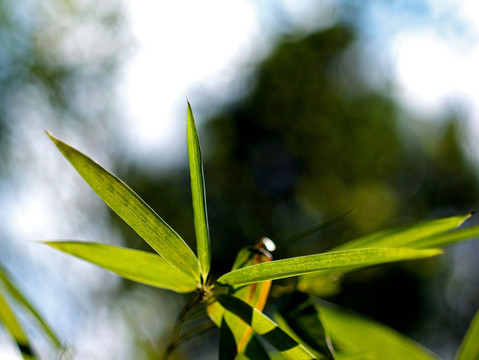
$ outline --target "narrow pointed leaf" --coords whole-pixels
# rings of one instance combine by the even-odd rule
[[[367,355],[366,358],[376,359],[399,360],[439,360],[434,354],[422,346],[407,337],[384,325],[362,316],[338,307],[324,304],[320,307],[323,321],[331,336],[333,343],[345,353],[353,355],[363,353]]]
[[[479,235],[479,226],[452,231],[463,224],[471,215],[470,213],[464,215],[421,222],[411,225],[390,229],[380,231],[343,244],[331,250],[329,252],[362,248],[385,247],[393,248],[402,247],[415,248],[419,249],[421,248],[444,247]],[[300,277],[298,283],[298,287],[301,291],[320,296],[324,296],[328,293],[328,289],[334,287],[339,291],[339,286],[334,278],[337,277],[337,271],[331,270],[307,274]],[[346,269],[341,273],[346,273],[359,270],[361,266]]]
[[[199,268],[196,256],[180,236],[160,217],[130,188],[123,182],[84,154],[48,133],[49,136],[65,157],[106,204],[126,222],[160,255],[175,268],[189,275],[195,280],[199,280]]]
[[[249,343],[252,338],[252,328],[236,316],[228,312],[224,312],[221,307],[215,308],[214,306],[210,308],[206,307],[210,316],[215,323],[219,323],[221,318],[227,325],[230,330],[236,345],[237,354],[244,352]],[[228,294],[240,299],[256,309],[262,311],[266,303],[271,285],[271,281],[264,281],[266,282],[257,283],[242,287],[228,289]],[[258,264],[264,262],[271,261],[271,256],[263,248],[261,252],[256,246],[255,248],[245,248],[241,249],[234,263],[233,268],[234,269],[254,264]]]
[[[86,242],[64,241],[46,242],[46,244],[54,248],[97,265],[130,280],[156,287],[167,289],[182,293],[191,292],[197,288],[197,282],[191,277],[173,267],[158,255],[143,251],[124,248],[103,244]]]
[[[473,319],[465,336],[456,357],[456,360],[460,360],[479,359],[479,310]]]
[[[262,344],[256,336],[254,335],[249,342],[244,352],[239,354],[234,360],[269,360],[270,358],[267,352]]]
[[[308,295],[298,292],[293,293],[280,297],[275,304],[277,311],[275,318],[280,325],[284,323],[286,329],[290,329],[294,337],[300,339],[302,343],[318,353],[322,358],[331,360],[335,359],[335,354],[331,342],[322,322],[320,312]]]
[[[407,246],[412,246],[420,248],[433,247],[445,247],[461,241],[473,239],[479,237],[479,225],[469,227],[462,229],[437,235],[422,239],[420,244],[412,244]]]
[[[206,281],[210,268],[211,257],[206,203],[204,179],[202,160],[200,145],[194,118],[190,104],[188,102],[187,119],[187,139],[189,163],[191,183],[192,199],[194,215],[194,219],[197,247],[198,258],[201,272],[204,282]]]
[[[360,249],[334,252],[305,256],[273,261],[266,263],[258,264],[235,270],[220,277],[217,282],[224,285],[236,286],[245,285],[257,282],[290,277],[309,273],[326,269],[336,269],[354,266],[367,266],[396,261],[416,259],[438,255],[442,252],[437,249],[418,250],[405,248],[397,248],[393,249],[383,248],[378,249]]]
[[[52,342],[57,348],[61,348],[61,342],[53,331],[46,322],[37,311],[16,287],[13,283],[9,278],[4,270],[0,266],[0,281],[3,283],[6,290],[13,299],[26,308],[37,321],[43,329],[44,333]]]
[[[223,317],[220,328],[219,343],[219,360],[234,360],[237,354],[237,349],[235,339],[232,330],[228,324],[224,317]]]
[[[419,247],[427,247],[429,245],[421,246],[421,240],[455,229],[464,223],[467,219],[471,217],[470,213],[464,215],[438,219],[420,222],[415,224],[401,227],[383,230],[348,242],[337,247],[331,250],[334,251],[352,249],[378,247],[401,247],[405,246],[414,248]]]
[[[3,297],[0,291],[0,322],[8,331],[14,339],[22,355],[25,360],[36,359],[31,346],[26,335],[5,298]]]
[[[284,356],[289,359],[293,359],[297,360],[304,359],[314,359],[314,356],[303,346],[296,341],[279,327],[279,326],[261,312],[253,308],[241,300],[228,295],[219,295],[217,299],[221,305],[228,311],[236,315],[253,328],[254,332],[266,340]]]

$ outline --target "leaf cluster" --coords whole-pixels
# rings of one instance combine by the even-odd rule
[[[188,321],[188,315],[198,306],[204,309],[211,320],[220,330],[219,359],[259,359],[278,358],[299,359],[406,358],[435,359],[433,354],[411,340],[382,325],[317,300],[324,289],[336,283],[338,275],[385,263],[431,257],[442,253],[441,248],[479,235],[479,226],[456,230],[471,214],[429,221],[398,228],[384,230],[346,243],[323,253],[277,260],[272,260],[264,239],[253,248],[245,248],[239,252],[232,269],[215,280],[210,278],[211,256],[203,167],[199,139],[192,110],[188,103],[187,116],[187,138],[197,255],[175,231],[125,183],[84,154],[48,133],[55,145],[102,200],[149,244],[157,254],[103,244],[72,241],[50,241],[45,243],[52,247],[100,266],[128,279],[149,285],[178,292],[195,294],[180,315],[174,336],[165,353],[166,359],[181,341],[181,325]],[[275,321],[262,312],[270,296],[272,280],[297,277],[297,281],[275,301]],[[479,334],[476,318],[458,354],[458,359],[465,359],[478,352]],[[262,341],[268,342],[276,351],[270,352]]]

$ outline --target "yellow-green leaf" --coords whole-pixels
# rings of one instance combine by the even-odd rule
[[[255,309],[239,299],[228,295],[218,295],[217,300],[226,310],[236,315],[253,328],[254,332],[266,340],[284,356],[288,359],[300,360],[303,359],[314,359],[314,356],[303,346],[295,340],[284,331],[274,322],[261,312]]]
[[[327,269],[334,269],[355,266],[367,266],[396,261],[416,259],[438,255],[442,252],[437,249],[418,250],[406,248],[397,248],[393,249],[383,248],[377,249],[361,249],[333,252],[292,258],[273,261],[256,265],[249,266],[232,271],[220,277],[217,282],[224,285],[237,286],[249,284],[264,281],[290,277],[309,273]]]
[[[37,359],[33,352],[32,348],[26,335],[19,323],[14,313],[0,291],[0,322],[8,331],[14,339],[22,355],[25,360],[30,360]]]
[[[479,226],[454,231],[450,231],[462,225],[471,215],[470,213],[464,215],[425,221],[410,225],[389,229],[379,231],[345,243],[330,250],[330,252],[363,248],[387,247],[391,248],[404,247],[419,249],[421,248],[442,247],[447,246],[460,241],[472,238],[479,235]],[[299,290],[320,296],[324,296],[339,288],[336,280],[337,276],[337,271],[333,270],[328,270],[304,275],[299,278],[298,285]],[[341,270],[344,273],[355,271],[363,267],[359,266]]]
[[[196,281],[191,277],[173,267],[158,255],[148,252],[118,247],[104,244],[86,242],[64,241],[45,242],[46,244],[54,248],[102,267],[125,278],[148,285],[183,293],[194,291],[198,285]]]
[[[106,204],[126,222],[161,256],[174,267],[196,280],[200,280],[200,274],[198,262],[193,252],[179,235],[159,216],[130,188],[123,182],[84,154],[48,133],[49,136],[65,157]]]
[[[203,279],[203,283],[205,283],[210,269],[211,258],[209,234],[206,203],[204,179],[202,160],[200,145],[195,122],[192,110],[188,102],[187,119],[187,139],[189,163],[191,183],[192,198],[198,258],[201,272]]]
[[[335,360],[335,353],[328,335],[323,325],[320,312],[308,295],[297,291],[290,294],[284,295],[277,300],[275,304],[277,310],[275,318],[281,326],[284,324],[283,328],[292,332],[289,334],[298,339],[304,344],[308,346],[311,350],[318,353],[318,358],[322,358],[330,360]]]
[[[343,309],[338,307],[324,304],[320,308],[324,325],[328,330],[335,346],[346,354],[368,354],[367,358],[376,359],[399,360],[438,360],[436,356],[424,347],[403,335],[388,327],[365,317]]]
[[[469,213],[464,215],[419,222],[414,224],[401,227],[383,230],[377,232],[345,243],[331,250],[336,251],[341,250],[377,247],[409,247],[413,248],[422,247],[432,247],[428,244],[422,244],[421,240],[455,229],[464,223],[472,214]]]
[[[473,319],[465,336],[456,357],[456,360],[462,360],[479,359],[479,310]]]
[[[45,334],[52,342],[57,348],[61,348],[61,343],[57,336],[37,311],[16,287],[7,275],[6,271],[0,266],[0,279],[9,295],[18,303],[22,305],[38,322],[42,328]]]

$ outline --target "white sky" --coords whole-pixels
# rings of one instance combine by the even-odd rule
[[[221,97],[228,93],[235,77],[250,54],[255,54],[257,60],[267,51],[272,31],[270,9],[270,2],[266,1],[260,4],[246,0],[205,0],[200,3],[192,0],[179,0],[174,2],[155,2],[133,1],[129,2],[132,30],[137,42],[134,57],[126,69],[122,88],[127,89],[125,94],[127,115],[131,120],[127,127],[128,139],[140,157],[155,154],[163,154],[161,161],[167,161],[183,147],[183,131],[185,111],[185,97],[188,96],[196,115],[200,114],[195,96],[199,89],[203,94],[217,94]],[[427,23],[422,26],[415,24],[410,29],[405,18],[403,27],[386,34],[382,43],[387,43],[389,47],[375,50],[383,53],[379,56],[390,61],[389,67],[396,78],[399,98],[410,110],[432,117],[455,101],[467,107],[472,121],[479,129],[479,77],[478,73],[479,55],[479,2],[473,0],[447,1],[438,2],[430,1],[430,15],[432,19],[453,16],[467,27],[469,38],[446,37],[437,30],[441,26],[432,27]],[[308,1],[300,3],[284,0],[278,2],[283,15],[306,28],[314,26],[318,16],[313,16],[321,5],[324,9],[335,1]],[[377,26],[387,26],[387,22],[382,19]],[[376,32],[381,33],[382,29],[376,28]],[[201,116],[196,120],[201,122]]]

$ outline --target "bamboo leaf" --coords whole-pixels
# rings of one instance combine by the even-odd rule
[[[254,334],[249,342],[244,352],[239,354],[234,360],[269,360],[270,358],[267,352],[262,344]]]
[[[460,360],[479,359],[479,310],[474,317],[465,336],[456,356],[456,360]]]
[[[445,247],[461,241],[468,240],[472,239],[479,236],[479,225],[470,227],[429,237],[421,240],[420,244],[411,244],[406,246],[411,246],[423,248],[430,247]]]
[[[284,329],[291,329],[294,338],[300,339],[301,342],[320,354],[323,358],[331,360],[335,359],[335,354],[329,336],[324,329],[319,310],[312,301],[309,296],[300,292],[293,292],[293,293],[280,297],[275,304],[277,311],[276,315],[279,324],[285,324]]]
[[[175,268],[187,274],[193,279],[200,280],[198,262],[193,252],[179,235],[160,217],[130,188],[118,178],[85,155],[47,132],[49,136],[65,157],[106,204],[126,222],[160,255]]]
[[[211,258],[209,234],[206,203],[204,179],[202,160],[200,145],[194,118],[190,104],[188,102],[187,119],[187,139],[189,162],[194,219],[199,264],[204,283],[205,283],[210,269]]]
[[[62,348],[60,341],[53,331],[43,319],[33,306],[29,302],[16,287],[7,275],[4,269],[0,267],[0,279],[3,283],[6,290],[12,298],[27,309],[38,322],[43,329],[45,334],[52,342],[57,348]]]
[[[219,343],[219,360],[234,360],[237,354],[237,348],[234,336],[232,330],[228,324],[225,318],[223,317],[220,328]]]
[[[383,230],[345,243],[331,250],[332,251],[363,248],[380,247],[401,247],[405,246],[414,248],[419,247],[431,247],[427,245],[422,246],[421,240],[455,229],[464,223],[467,219],[471,217],[471,213],[463,215],[438,219],[416,223],[416,224],[395,228]]]
[[[401,247],[418,248],[444,247],[479,235],[479,226],[454,231],[450,231],[462,225],[471,215],[471,213],[463,215],[421,222],[411,225],[390,229],[380,231],[343,244],[329,251],[330,252],[363,248],[381,247],[383,246],[391,248]],[[338,272],[333,270],[306,274],[300,277],[298,283],[298,290],[319,296],[325,296],[330,288],[334,288],[339,289],[336,279]],[[359,266],[341,270],[342,274],[358,270],[363,266]]]
[[[442,252],[437,249],[418,250],[405,248],[399,248],[393,249],[383,248],[381,249],[361,249],[333,252],[278,260],[250,266],[232,271],[220,277],[217,282],[224,285],[235,286],[245,285],[263,281],[290,277],[309,273],[326,269],[332,269],[356,266],[367,266],[396,261],[416,259],[438,255]]]
[[[53,242],[46,242],[47,245],[66,253],[90,262],[128,279],[152,286],[171,290],[182,293],[191,292],[197,288],[197,283],[194,279],[173,267],[158,255],[147,252],[119,247],[103,244],[86,242],[64,241],[57,241]]]
[[[252,328],[236,316],[224,310],[221,306],[215,307],[214,305],[207,308],[209,316],[217,324],[223,321],[221,327],[225,322],[234,339],[236,346],[236,351],[239,355],[244,352],[252,338]],[[271,285],[271,281],[264,281],[266,282],[257,283],[242,287],[228,289],[228,294],[240,299],[257,310],[262,311],[266,303]],[[254,248],[244,248],[240,250],[233,265],[233,269],[264,262],[271,261],[270,255],[266,252],[259,251],[258,245]]]
[[[25,360],[32,360],[37,358],[34,353],[26,335],[21,326],[16,318],[14,313],[0,291],[0,323],[2,323],[14,339],[22,355]]]
[[[424,347],[403,335],[384,325],[362,316],[338,307],[325,304],[320,308],[324,324],[331,336],[332,340],[336,347],[341,349],[344,353],[353,355],[360,353],[367,354],[368,358],[375,359],[402,360],[406,359],[411,360],[438,360],[436,356]]]
[[[217,300],[226,310],[236,315],[253,328],[255,332],[266,340],[284,356],[289,359],[293,359],[297,360],[302,359],[314,359],[314,356],[304,347],[296,341],[285,332],[275,323],[261,312],[253,308],[241,300],[237,298],[227,295],[218,295]]]

